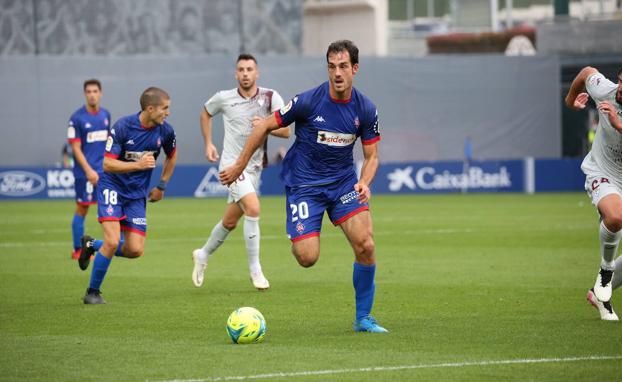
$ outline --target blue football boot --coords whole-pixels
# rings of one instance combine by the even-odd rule
[[[388,330],[383,327],[379,325],[373,317],[368,315],[367,316],[355,321],[353,325],[354,332],[362,332],[383,333],[388,332]]]

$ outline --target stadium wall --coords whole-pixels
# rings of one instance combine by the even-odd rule
[[[381,131],[380,155],[383,162],[462,160],[465,138],[470,137],[475,159],[559,158],[561,151],[559,60],[555,57],[439,56],[420,58],[375,58],[362,56],[355,84],[378,105]],[[67,122],[70,115],[83,104],[82,83],[86,78],[97,77],[103,82],[102,105],[111,111],[113,119],[139,111],[138,99],[142,91],[149,86],[158,86],[168,91],[172,97],[170,121],[177,131],[180,164],[200,164],[205,162],[203,145],[198,120],[203,103],[217,90],[235,87],[234,71],[235,55],[204,55],[192,57],[7,57],[0,57],[0,151],[0,166],[54,166],[61,161],[61,151],[66,139]],[[285,100],[326,80],[325,57],[275,56],[259,56],[260,85],[276,88]],[[274,154],[278,146],[288,147],[294,141],[275,138],[269,140],[270,153]],[[222,140],[222,118],[215,118],[214,140],[220,148]],[[362,149],[354,150],[359,160]]]
[[[380,165],[372,188],[372,192],[381,194],[495,192],[522,192],[526,193],[560,191],[582,191],[585,178],[580,169],[580,159],[538,159],[528,158],[520,160],[457,161],[388,163]],[[0,200],[51,199],[74,198],[74,173],[69,169],[25,167],[14,168],[0,168]],[[218,168],[214,165],[178,165],[165,193],[169,197],[224,197],[228,191],[218,180]],[[284,195],[284,187],[279,178],[280,164],[267,167],[262,174],[260,192],[264,195]],[[152,177],[151,188],[158,184],[161,168],[157,167]]]

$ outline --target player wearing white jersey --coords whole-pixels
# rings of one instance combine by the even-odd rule
[[[223,152],[219,167],[221,170],[235,162],[244,147],[252,129],[252,120],[254,116],[264,117],[269,115],[283,107],[283,99],[275,90],[259,87],[255,84],[259,76],[256,59],[251,54],[242,54],[237,58],[236,70],[237,88],[219,91],[206,102],[200,118],[202,132],[205,144],[205,154],[210,163],[219,159],[218,151],[212,141],[212,118],[219,113],[223,114],[224,130]],[[269,283],[264,275],[259,261],[260,239],[259,219],[260,211],[260,202],[257,194],[262,168],[267,164],[266,155],[266,143],[253,154],[242,175],[229,186],[228,204],[221,220],[214,226],[208,239],[202,248],[194,250],[192,255],[194,263],[192,278],[194,285],[199,287],[203,284],[204,274],[209,258],[224,241],[228,235],[237,225],[240,218],[244,215],[244,223],[243,227],[251,281],[258,290],[269,289]],[[288,139],[290,135],[289,126],[274,131],[272,135]]]
[[[613,83],[592,67],[585,67],[575,78],[565,99],[566,106],[575,110],[583,110],[591,96],[596,103],[599,115],[599,122],[592,148],[585,158],[581,167],[586,176],[585,188],[600,215],[600,227],[599,231],[601,262],[594,287],[588,291],[587,300],[598,309],[602,320],[617,321],[618,317],[611,306],[612,291],[622,285],[622,256],[615,258],[622,234],[622,69],[618,74],[618,84]]]

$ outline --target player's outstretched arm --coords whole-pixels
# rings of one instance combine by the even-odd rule
[[[379,165],[378,150],[378,144],[376,143],[367,145],[363,145],[364,162],[363,163],[359,180],[354,187],[359,194],[359,203],[367,203],[371,197],[371,193],[369,186],[374,178]]]
[[[269,133],[274,130],[280,128],[278,123],[274,114],[265,118],[253,117],[252,122],[253,126],[253,130],[236,162],[232,165],[226,168],[219,173],[219,177],[222,184],[228,185],[234,182],[242,173],[253,154],[263,143]]]
[[[161,176],[159,184],[150,191],[148,198],[149,202],[156,202],[160,200],[164,197],[164,192],[169,181],[173,173],[176,164],[177,156],[176,150],[171,157],[167,157],[164,162]]]
[[[270,135],[282,138],[289,138],[291,135],[291,129],[288,125],[287,127],[282,127],[271,131],[270,134]]]
[[[590,96],[585,92],[585,84],[590,75],[598,72],[598,70],[589,66],[582,69],[575,78],[572,83],[568,93],[565,98],[565,102],[566,106],[574,110],[580,110],[584,109]]]
[[[133,162],[129,162],[121,161],[117,159],[110,157],[106,156],[104,157],[103,168],[105,172],[116,173],[124,173],[148,169],[155,168],[156,164],[155,159],[153,153],[149,152],[144,154],[138,161]]]
[[[201,131],[203,136],[205,147],[205,155],[209,162],[215,162],[219,159],[219,155],[217,150],[215,146],[212,141],[212,117],[204,107],[201,113],[200,118]]]

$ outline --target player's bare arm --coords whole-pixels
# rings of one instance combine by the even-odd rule
[[[72,142],[71,144],[75,159],[78,164],[84,171],[86,175],[87,179],[91,184],[95,186],[99,180],[99,176],[97,172],[92,169],[82,151],[81,146],[81,142]]]
[[[616,129],[620,133],[622,133],[622,122],[618,116],[616,108],[608,101],[599,102],[597,106],[598,110],[606,115],[612,127]]]
[[[271,116],[265,118],[253,117],[252,123],[253,127],[252,132],[247,141],[240,155],[234,164],[226,168],[219,173],[219,177],[222,184],[228,185],[234,182],[242,173],[253,154],[263,143],[267,136],[270,132],[280,128],[280,127],[273,113]]]
[[[588,66],[582,69],[578,74],[573,81],[566,97],[565,98],[565,102],[566,106],[574,110],[580,110],[584,109],[590,96],[585,91],[585,84],[588,78],[593,74],[598,73],[597,69]]]
[[[284,138],[288,139],[291,135],[291,130],[289,126],[285,127],[282,127],[277,129],[270,132],[270,135],[277,137]]]
[[[163,164],[163,168],[159,184],[150,191],[148,198],[148,202],[156,202],[160,200],[164,197],[164,190],[173,173],[176,164],[177,156],[176,150],[171,157],[166,157],[166,158]]]
[[[105,172],[116,173],[123,173],[142,170],[148,169],[155,168],[156,162],[154,156],[152,152],[148,152],[143,155],[138,161],[130,162],[121,161],[117,159],[109,157],[104,157],[103,168]]]
[[[216,162],[219,158],[218,150],[215,146],[212,141],[212,117],[204,107],[200,115],[200,121],[201,129],[205,145],[205,155],[209,162]]]
[[[361,175],[359,181],[354,185],[354,189],[359,193],[359,203],[367,203],[371,197],[371,193],[369,186],[374,178],[379,165],[378,151],[378,147],[377,143],[367,145],[363,145],[364,160],[361,171]]]

